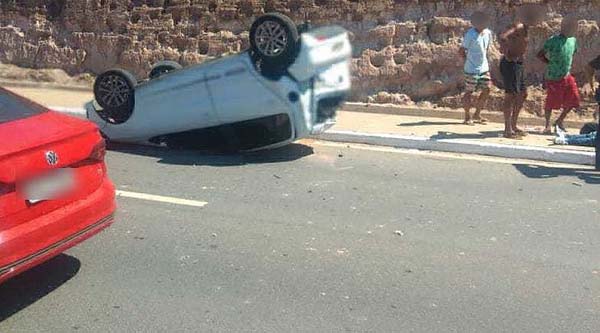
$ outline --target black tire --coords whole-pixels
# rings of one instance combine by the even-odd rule
[[[261,61],[261,65],[265,68],[279,69],[286,68],[293,63],[297,56],[299,45],[299,34],[296,26],[292,20],[283,14],[277,13],[269,13],[260,17],[252,24],[249,36],[252,53]]]
[[[96,79],[94,85],[94,96],[97,103],[104,109],[98,113],[104,120],[113,123],[123,123],[131,116],[134,107],[135,89],[136,78],[130,73],[121,69],[111,69],[99,75]]]
[[[149,78],[150,80],[155,79],[169,72],[182,69],[183,67],[178,63],[174,61],[166,60],[168,61],[161,61],[153,65],[152,69],[149,73]]]

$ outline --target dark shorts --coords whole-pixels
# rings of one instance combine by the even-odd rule
[[[500,71],[503,79],[504,87],[506,93],[514,94],[524,92],[526,91],[525,79],[524,70],[524,66],[522,62],[514,62],[506,60],[506,58],[502,58],[500,65]]]

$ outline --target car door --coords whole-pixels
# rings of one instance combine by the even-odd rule
[[[134,113],[129,121],[123,125],[132,127],[131,132],[140,135],[154,136],[154,135],[174,133],[219,125],[219,120],[216,116],[207,86],[210,66],[198,65],[160,77],[136,88],[136,103]],[[123,128],[121,132],[126,133],[128,129]]]
[[[223,60],[210,71],[207,82],[209,91],[212,98],[216,115],[222,124],[228,124],[280,114],[288,114],[290,110],[286,100],[269,87],[263,78],[256,72],[251,64],[241,55]]]

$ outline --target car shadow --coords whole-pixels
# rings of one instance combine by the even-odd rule
[[[502,131],[481,131],[477,133],[469,133],[469,134],[449,132],[442,131],[438,131],[438,133],[430,137],[432,140],[455,139],[479,139],[494,138],[501,137],[503,133]]]
[[[293,143],[280,148],[263,150],[254,152],[233,153],[214,151],[208,151],[184,149],[171,149],[164,147],[159,147],[112,143],[108,146],[109,150],[124,153],[158,158],[157,163],[175,165],[186,165],[227,166],[236,166],[250,164],[262,164],[286,162],[297,160],[313,154],[314,150],[312,147],[301,144]]]
[[[36,302],[50,293],[68,281],[78,273],[81,265],[80,261],[76,258],[65,254],[62,254],[13,278],[0,285],[0,322],[1,322]]]
[[[600,184],[600,172],[588,168],[574,169],[554,167],[549,167],[526,164],[514,164],[515,168],[524,175],[529,178],[536,179],[545,179],[563,177],[572,177],[588,184]]]
[[[406,123],[401,123],[397,124],[397,126],[402,127],[406,127],[427,126],[436,126],[455,125],[459,125],[463,122],[459,120],[451,122],[452,121],[422,121]]]

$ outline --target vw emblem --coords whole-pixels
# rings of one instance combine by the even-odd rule
[[[53,151],[47,151],[45,154],[46,160],[49,165],[53,166],[57,164],[58,162],[58,155]]]

